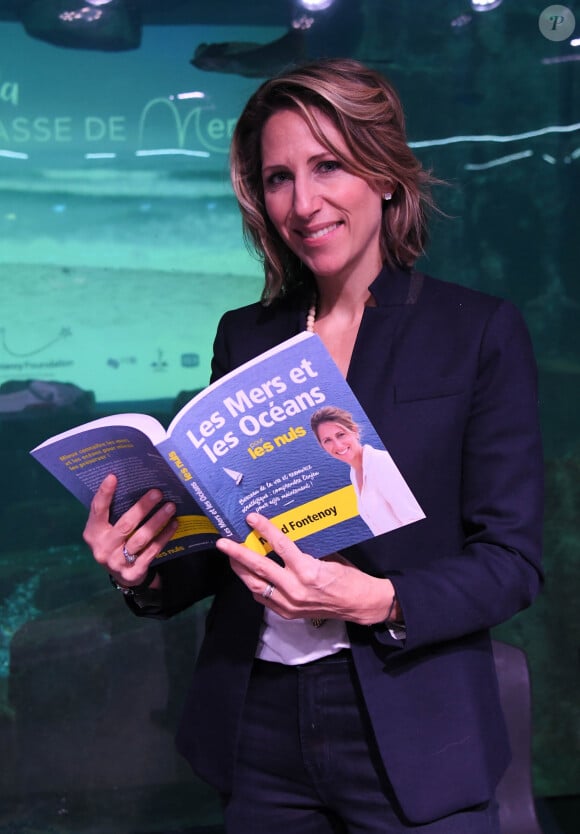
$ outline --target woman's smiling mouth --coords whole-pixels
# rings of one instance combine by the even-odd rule
[[[341,226],[343,222],[336,222],[326,226],[315,231],[307,231],[307,230],[299,232],[303,240],[307,241],[320,239],[326,236]]]

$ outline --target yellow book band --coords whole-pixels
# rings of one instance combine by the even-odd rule
[[[358,509],[356,495],[352,484],[309,502],[302,504],[271,518],[270,521],[283,532],[293,541],[321,531],[358,516]],[[269,543],[254,530],[245,539],[244,544],[253,551],[262,555],[269,553],[272,549]]]
[[[177,529],[171,538],[171,541],[187,536],[199,534],[214,534],[219,532],[211,521],[206,517],[202,515],[183,515],[175,518],[178,524]]]

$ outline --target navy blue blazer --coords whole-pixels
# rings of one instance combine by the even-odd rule
[[[347,379],[426,513],[425,519],[349,549],[345,555],[364,571],[393,580],[407,627],[407,641],[395,642],[385,628],[347,624],[361,689],[388,776],[406,817],[418,824],[489,800],[510,757],[490,646],[489,629],[530,604],[541,586],[542,464],[535,365],[529,336],[521,315],[511,303],[423,275],[385,268],[370,287],[377,306],[365,308]],[[171,616],[204,596],[215,595],[176,742],[198,775],[224,793],[231,788],[239,726],[263,611],[216,550],[160,565],[163,576],[163,616]],[[214,346],[213,377],[217,377],[304,328],[307,304],[288,301],[265,308],[258,304],[227,313],[220,322]]]

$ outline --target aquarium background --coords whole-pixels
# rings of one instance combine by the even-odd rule
[[[0,459],[2,466],[0,573],[0,830],[7,832],[143,832],[218,830],[221,810],[214,794],[194,779],[173,748],[173,730],[203,627],[204,603],[166,624],[132,618],[81,541],[85,512],[27,453],[47,436],[93,417],[124,410],[151,412],[166,424],[180,404],[208,381],[214,327],[225,310],[257,299],[262,281],[260,266],[246,250],[226,168],[230,132],[250,92],[283,62],[322,55],[351,55],[383,71],[396,83],[406,107],[409,140],[421,160],[448,184],[436,192],[444,215],[434,220],[428,253],[419,266],[439,277],[510,298],[522,309],[532,334],[538,359],[546,464],[546,588],[535,606],[495,632],[497,637],[525,648],[530,662],[534,701],[533,780],[538,799],[570,801],[580,793],[580,619],[578,608],[580,561],[580,324],[579,237],[580,145],[579,24],[564,36],[545,16],[546,2],[508,0],[483,13],[466,0],[336,0],[324,9],[303,8],[298,0],[214,0],[207,2],[31,0],[20,3],[0,0]],[[229,44],[211,70],[190,64],[198,45]],[[566,23],[580,10],[570,1]],[[306,16],[309,28],[291,31]]]

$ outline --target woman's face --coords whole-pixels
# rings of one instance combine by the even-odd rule
[[[324,422],[319,425],[316,433],[321,447],[333,457],[346,463],[352,466],[354,466],[362,452],[362,448],[358,432],[349,430],[344,426],[339,423],[333,422]]]
[[[262,175],[266,209],[269,217],[284,242],[310,269],[317,278],[347,279],[359,275],[366,284],[380,271],[382,263],[380,244],[382,213],[382,196],[363,179],[346,171],[342,163],[317,140],[300,114],[291,110],[281,110],[267,119],[262,132]],[[341,134],[323,113],[316,112],[316,118],[325,135],[348,157],[347,148]]]

